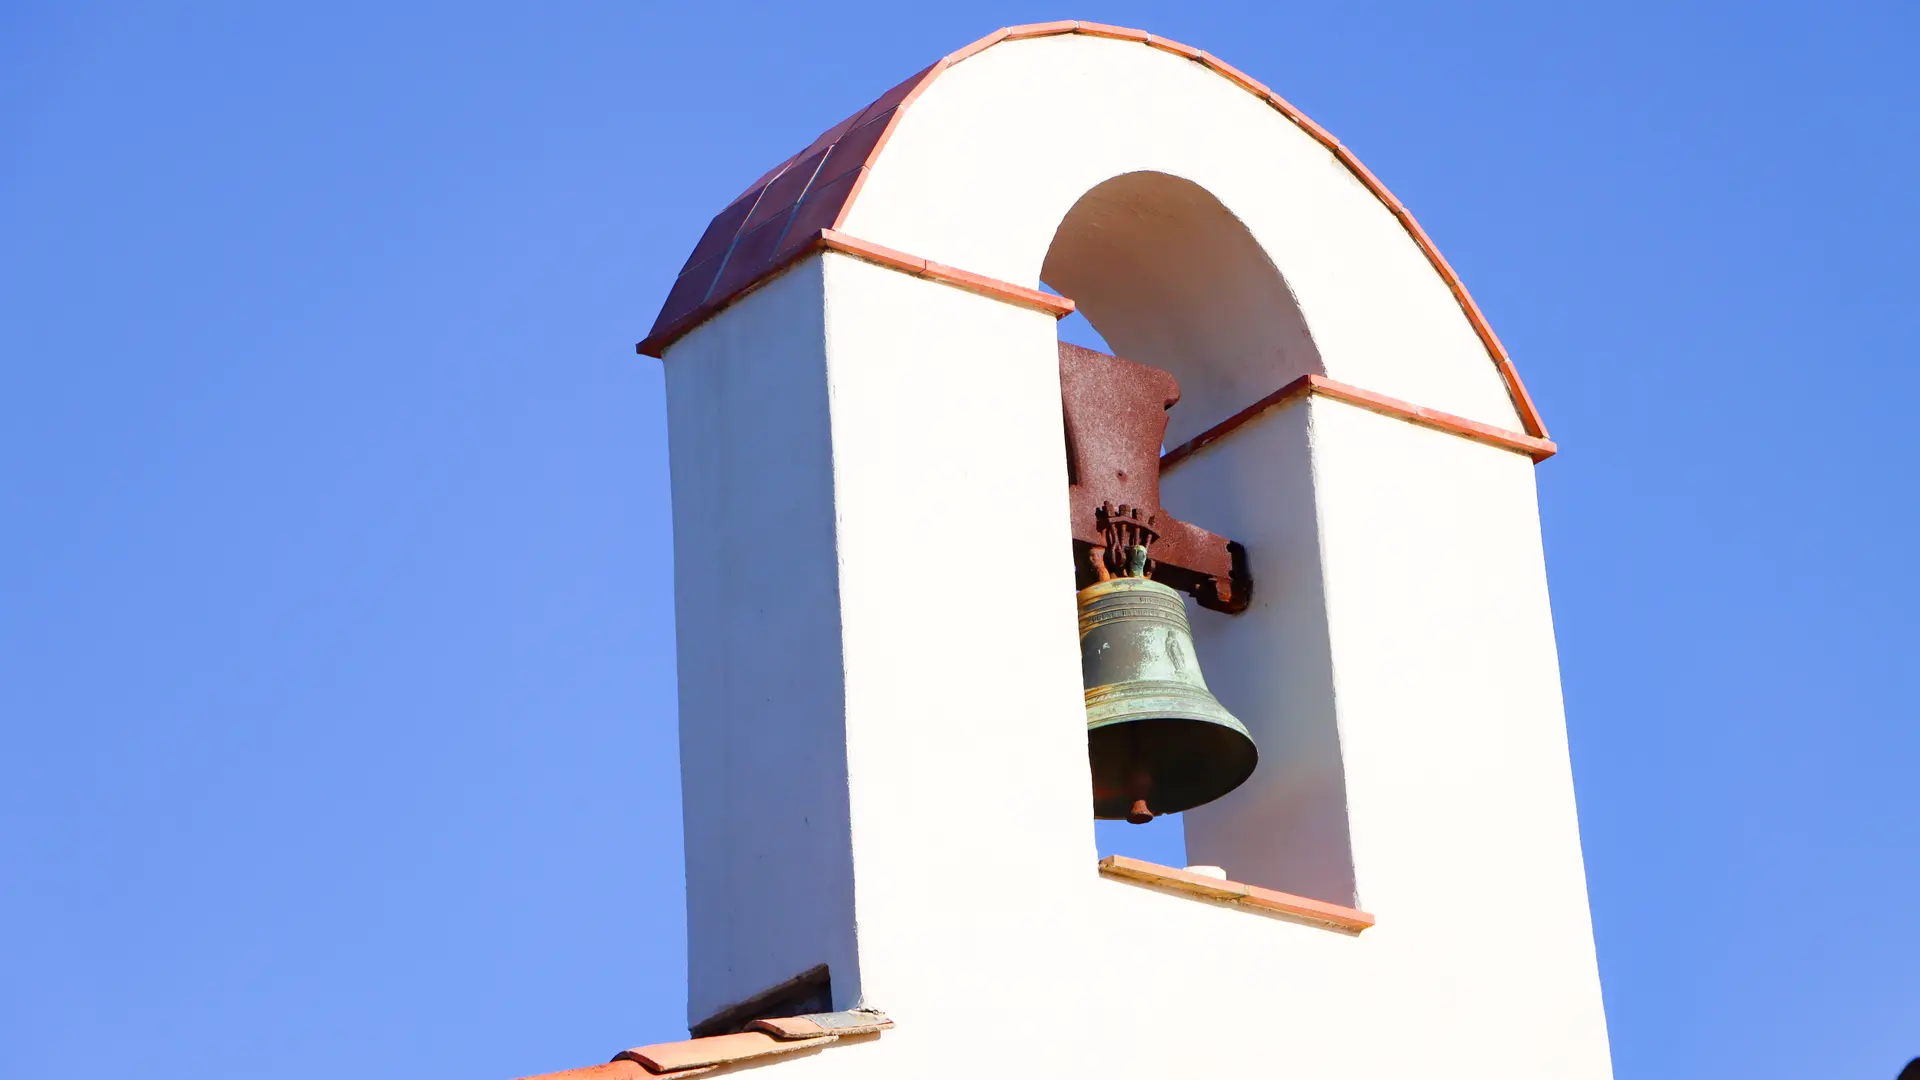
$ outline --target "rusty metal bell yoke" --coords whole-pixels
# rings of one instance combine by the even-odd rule
[[[1225,709],[1208,689],[1198,665],[1181,593],[1143,576],[1123,576],[1097,582],[1077,593],[1095,817],[1143,823],[1160,814],[1178,813],[1230,793],[1253,773],[1258,751],[1245,726]]]

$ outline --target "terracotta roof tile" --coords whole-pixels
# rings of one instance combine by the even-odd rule
[[[779,215],[740,235],[712,290],[714,296],[723,296],[742,291],[761,277],[772,260],[795,206],[782,207]]]
[[[874,1034],[894,1026],[886,1016],[872,1009],[757,1020],[751,1030],[644,1046],[623,1051],[607,1064],[525,1078],[529,1080],[680,1080],[721,1070],[730,1066],[829,1046],[846,1037]]]
[[[852,1010],[833,1013],[813,1014],[784,1018],[772,1018],[755,1021],[751,1027],[785,1039],[806,1039],[828,1034],[845,1036],[874,1033],[891,1028],[894,1024],[883,1014],[867,1010]]]
[[[795,161],[806,154],[808,150],[803,150],[785,159],[770,169],[744,190],[738,198],[743,199],[756,198],[762,189],[781,174]]]
[[[722,254],[728,249],[743,223],[756,207],[758,191],[740,198],[723,210],[712,220],[682,268],[682,274],[693,266]]]
[[[816,186],[825,186],[865,166],[898,111],[896,106],[864,120],[859,126],[848,130],[834,145],[830,156],[816,178]]]
[[[799,156],[804,156],[818,150],[830,148],[840,141],[848,132],[863,122],[869,110],[864,109],[847,117],[817,137]]]
[[[1028,38],[1074,33],[1078,30],[1078,22],[1071,20],[1056,20],[1056,21],[1028,24],[1010,28],[1004,31],[1005,36],[1004,40],[1018,40]]]
[[[634,1048],[624,1053],[659,1074],[730,1063],[807,1049],[835,1041],[834,1036],[823,1034],[809,1038],[783,1039],[762,1031],[748,1031]]]
[[[652,1073],[637,1062],[625,1059],[618,1059],[605,1064],[523,1078],[521,1080],[653,1080],[658,1074]]]
[[[1146,43],[1151,35],[1144,31],[1102,23],[1086,21],[1078,21],[1077,32],[1085,35],[1107,37],[1141,43]]]
[[[787,213],[798,204],[828,153],[828,149],[819,149],[798,160],[765,188],[753,212],[739,228],[743,234]]]
[[[775,254],[776,264],[782,256],[815,239],[821,230],[831,230],[848,195],[865,170],[856,169],[830,181],[816,180],[806,197],[796,209],[787,231]]]
[[[930,77],[946,66],[948,61],[944,57],[917,72],[888,90],[860,113],[862,123],[890,109],[910,103]]]
[[[821,134],[806,148],[767,173],[716,217],[705,231],[657,317],[649,338],[676,337],[762,278],[783,267],[779,254],[793,250],[801,240],[819,229],[835,227],[858,189],[862,170],[877,153],[898,116],[901,106],[943,61],[912,76]],[[812,224],[791,244],[783,244],[787,224],[805,204],[805,219]],[[718,254],[722,264],[710,269],[705,265]]]
[[[718,275],[725,259],[723,252],[682,271],[667,298],[666,303],[677,308],[695,310],[703,303]],[[734,237],[728,236],[728,245],[732,244]]]

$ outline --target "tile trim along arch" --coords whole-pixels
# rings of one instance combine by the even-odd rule
[[[1268,87],[1210,53],[1144,31],[1095,22],[1064,20],[1003,28],[941,58],[829,130],[803,150],[771,170],[713,219],[681,270],[648,336],[635,347],[640,354],[660,357],[671,344],[807,252],[820,247],[821,230],[839,230],[903,113],[945,70],[989,48],[1010,41],[1077,33],[1138,43],[1199,63],[1267,103],[1326,149],[1389,210],[1443,280],[1497,368],[1527,436],[1546,442],[1548,432],[1508,353],[1461,280],[1411,213],[1338,139]]]

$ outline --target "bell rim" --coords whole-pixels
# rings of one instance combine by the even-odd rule
[[[1229,730],[1238,735],[1254,753],[1258,754],[1258,745],[1253,739],[1249,730],[1237,718],[1203,715],[1190,711],[1167,710],[1154,713],[1151,719],[1207,724]],[[1089,734],[1107,728],[1139,721],[1144,718],[1138,715],[1114,717],[1096,720],[1089,718],[1085,729]]]
[[[1257,772],[1261,757],[1258,745],[1235,717],[1233,724],[1223,723],[1217,718],[1164,715],[1153,720],[1205,724],[1233,732],[1238,738],[1234,740],[1236,752],[1230,755],[1231,769],[1223,775],[1224,783],[1198,798],[1177,800],[1163,804],[1156,802],[1155,817],[1180,813],[1209,804],[1238,790]],[[1096,786],[1094,806],[1096,820],[1126,820],[1125,802],[1110,795],[1105,802],[1108,812],[1102,813],[1103,801]],[[1127,722],[1123,717],[1097,724],[1089,723],[1088,730],[1090,741],[1094,731],[1121,726]]]

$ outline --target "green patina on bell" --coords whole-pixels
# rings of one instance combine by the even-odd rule
[[[1158,815],[1184,811],[1230,793],[1252,774],[1259,754],[1247,730],[1208,690],[1197,660],[1181,593],[1142,576],[1145,548],[1135,548],[1134,575],[1097,582],[1077,594],[1095,817],[1143,823]]]

